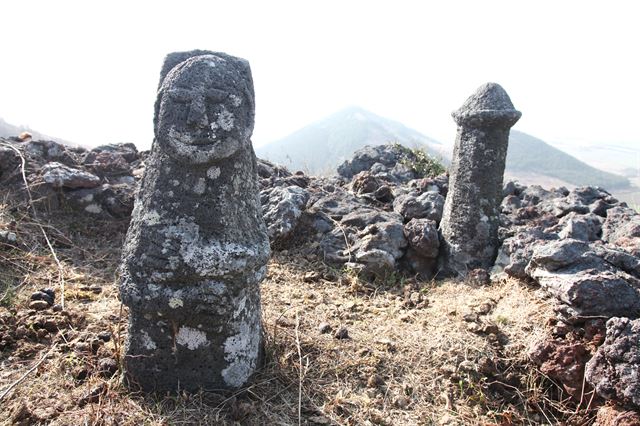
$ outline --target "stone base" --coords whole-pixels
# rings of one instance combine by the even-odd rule
[[[228,311],[228,315],[220,316],[220,311],[208,314],[198,313],[188,314],[188,310],[180,309],[180,315],[176,311],[156,312],[130,312],[129,331],[124,362],[127,382],[132,388],[139,388],[146,392],[175,392],[183,390],[189,391],[239,388],[245,384],[261,362],[262,350],[262,336],[259,293],[254,294],[251,301],[248,297],[242,297],[240,303],[231,305],[235,310]]]

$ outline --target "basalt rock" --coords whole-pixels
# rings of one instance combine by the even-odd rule
[[[640,313],[640,280],[614,267],[603,259],[584,241],[567,239],[558,241],[552,241],[537,245],[525,272],[563,304],[567,313],[577,317],[600,316],[608,317],[616,316],[637,317]]]
[[[603,224],[603,230],[602,239],[612,244],[615,244],[636,257],[640,257],[640,214],[627,207],[621,206],[617,206],[606,210],[606,218]]]
[[[477,268],[489,269],[493,264],[500,244],[498,236],[499,218],[503,189],[503,179],[510,127],[514,125],[522,114],[515,110],[507,94],[502,87],[494,83],[487,83],[479,88],[453,115],[454,119],[459,126],[451,165],[449,187],[441,225],[442,243],[441,263],[444,274],[464,276],[471,270]]]
[[[123,253],[120,293],[123,303],[129,307],[130,319],[125,364],[128,380],[146,390],[167,391],[230,388],[236,388],[245,384],[259,364],[261,349],[261,324],[259,284],[265,275],[270,249],[259,198],[256,160],[250,141],[254,120],[254,97],[252,80],[248,62],[223,54],[193,55],[174,65],[162,77],[155,109],[155,139],[138,195]],[[164,68],[176,57],[170,54]]]
[[[606,338],[604,344],[598,348],[597,352],[587,364],[585,378],[595,389],[600,396],[624,404],[629,404],[640,410],[640,319],[632,320],[628,318],[621,318],[615,317],[608,320],[606,324]]]

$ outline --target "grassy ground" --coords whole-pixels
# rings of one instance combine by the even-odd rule
[[[0,210],[0,229],[10,229],[18,235],[18,245],[0,244],[0,425],[19,424],[179,425],[204,424],[290,425],[305,424],[367,425],[494,424],[587,424],[594,413],[565,400],[561,390],[529,364],[526,349],[548,332],[545,323],[553,314],[551,306],[532,288],[513,280],[485,287],[453,282],[423,282],[395,277],[378,284],[365,283],[349,273],[333,270],[312,256],[295,252],[275,253],[262,288],[264,334],[266,352],[265,365],[248,386],[236,392],[203,392],[192,394],[146,396],[130,392],[122,383],[121,368],[127,313],[118,300],[116,271],[126,223],[100,222],[64,215],[36,221],[5,204]],[[30,293],[44,287],[55,288],[57,304],[64,298],[64,311],[28,309]],[[52,251],[43,239],[42,228],[51,242]]]

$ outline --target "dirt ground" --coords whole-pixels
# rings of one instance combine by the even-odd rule
[[[122,382],[123,343],[126,336],[127,313],[118,300],[116,270],[127,224],[60,215],[36,221],[19,209],[0,204],[0,229],[16,233],[17,243],[0,242],[0,425],[78,425],[85,424],[108,425],[238,425],[431,425],[590,424],[595,414],[587,401],[570,401],[559,387],[533,367],[526,354],[529,347],[549,332],[548,320],[554,316],[551,305],[537,289],[513,280],[484,286],[461,282],[419,282],[409,277],[392,276],[374,283],[366,283],[349,271],[332,269],[313,256],[294,251],[274,253],[262,291],[265,355],[264,366],[249,385],[235,392],[203,391],[195,394],[144,395],[130,391]],[[55,292],[54,305],[31,301],[32,293],[49,288]]]

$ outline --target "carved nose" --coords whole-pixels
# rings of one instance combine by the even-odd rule
[[[203,128],[208,127],[209,123],[207,115],[205,106],[204,99],[195,99],[191,102],[187,121],[189,125],[194,125],[199,128]]]

